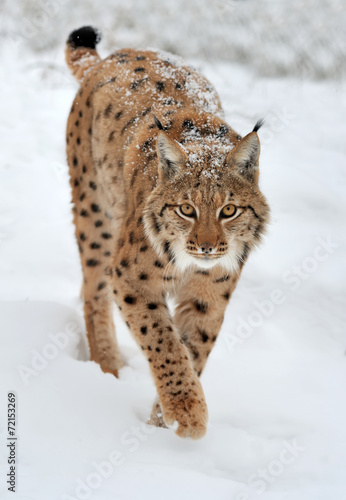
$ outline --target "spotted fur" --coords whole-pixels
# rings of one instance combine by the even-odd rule
[[[206,78],[170,54],[144,50],[122,49],[101,60],[95,48],[99,35],[88,26],[71,34],[66,47],[66,61],[80,85],[69,116],[67,128],[67,152],[72,188],[74,221],[83,271],[84,312],[91,356],[105,372],[116,374],[123,364],[116,339],[111,304],[114,299],[128,326],[147,359],[160,397],[153,410],[151,422],[163,426],[178,422],[177,435],[198,438],[205,434],[208,416],[202,387],[199,378],[219,333],[227,304],[237,283],[242,267],[253,247],[258,244],[266,226],[269,210],[265,199],[258,188],[259,124],[243,139],[224,121],[222,108],[217,93]],[[227,203],[236,207],[237,216],[228,220],[220,212]],[[167,293],[176,300],[174,317],[170,313],[166,301]],[[194,218],[182,215],[183,203],[193,207]]]

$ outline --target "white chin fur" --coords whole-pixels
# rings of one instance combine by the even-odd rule
[[[186,271],[189,268],[195,268],[210,269],[217,266],[221,267],[225,270],[229,272],[237,272],[239,268],[239,264],[238,259],[236,254],[231,254],[229,253],[217,259],[205,259],[195,258],[185,252],[179,252],[176,257],[175,262],[178,269],[182,272]]]

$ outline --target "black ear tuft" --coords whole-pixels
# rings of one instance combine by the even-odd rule
[[[257,132],[262,126],[264,123],[264,118],[262,118],[257,121],[253,130],[253,132]]]
[[[101,33],[96,29],[90,26],[85,26],[81,28],[72,32],[69,36],[67,42],[72,48],[83,47],[94,49],[96,48],[96,46],[101,39]]]
[[[159,119],[154,115],[153,116],[155,123],[159,130],[164,130],[163,126]]]

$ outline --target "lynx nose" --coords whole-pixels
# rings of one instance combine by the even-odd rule
[[[203,254],[207,255],[211,253],[212,253],[213,249],[214,249],[214,245],[212,243],[208,242],[204,242],[200,244],[200,250],[201,250]]]

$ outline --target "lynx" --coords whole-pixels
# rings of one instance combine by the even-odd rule
[[[158,51],[123,49],[102,60],[95,49],[101,35],[90,26],[71,32],[66,45],[66,61],[81,86],[72,105],[67,126],[67,152],[73,199],[73,215],[83,272],[84,312],[91,359],[100,364],[103,371],[117,375],[123,363],[115,333],[112,308],[115,301],[127,325],[148,361],[158,394],[149,422],[159,426],[174,426],[180,437],[200,438],[206,433],[208,413],[200,378],[223,321],[225,310],[250,252],[260,241],[269,219],[269,207],[258,186],[260,145],[257,132],[261,122],[243,139],[224,121],[222,107],[216,91],[206,78],[173,55]],[[167,296],[175,301],[174,313],[167,306]]]

